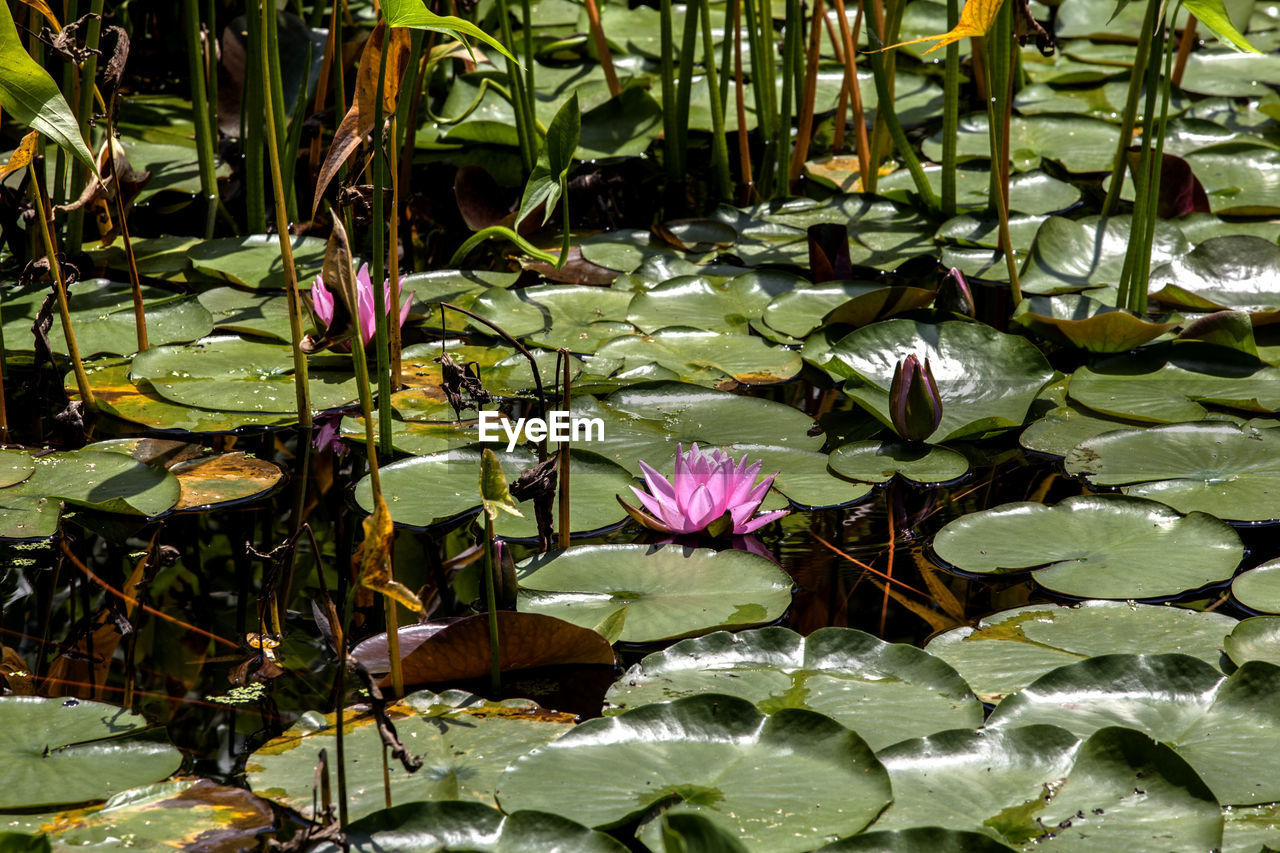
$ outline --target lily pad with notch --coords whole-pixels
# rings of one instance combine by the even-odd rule
[[[1024,293],[1046,295],[1065,293],[1119,284],[1125,256],[1131,241],[1132,218],[1128,216],[1101,217],[1091,216],[1075,221],[1054,215],[1041,224],[1032,241],[1028,260],[1020,278]],[[1183,232],[1174,224],[1161,221],[1156,225],[1151,262],[1154,266],[1187,253],[1192,248]]]
[[[623,608],[627,612],[620,640],[627,643],[649,643],[700,635],[719,629],[753,627],[777,620],[790,605],[792,580],[768,559],[745,551],[642,545],[586,545],[536,556],[516,566],[520,582],[518,611],[551,615],[584,627],[593,628]]]
[[[1001,574],[1029,570],[1037,583],[1060,594],[1093,599],[1136,600],[1168,597],[1230,579],[1243,557],[1243,546],[1237,533],[1215,517],[1197,511],[1185,516],[1156,501],[1113,495],[1082,495],[1066,499],[1052,506],[1034,502],[1007,503],[993,509],[967,514],[948,523],[935,537],[932,548],[943,561],[968,572]]]
[[[691,695],[721,692],[751,701],[760,710],[771,714],[783,708],[804,708],[823,713],[855,731],[874,749],[947,729],[979,726],[983,718],[982,708],[962,679],[947,664],[910,645],[885,643],[861,631],[833,627],[823,628],[806,637],[782,627],[768,627],[732,634],[720,631],[700,638],[685,640],[648,656],[625,673],[606,693],[606,714]]]
[[[1249,312],[1257,325],[1267,322],[1280,322],[1280,246],[1257,235],[1215,237],[1202,242],[1192,252],[1155,267],[1150,275],[1151,299],[1177,307],[1198,311],[1238,310]]]

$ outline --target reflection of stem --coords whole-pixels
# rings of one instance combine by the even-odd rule
[[[567,549],[570,545],[571,522],[570,515],[570,459],[571,453],[569,441],[564,441],[557,446],[558,484],[559,491],[558,500],[558,544],[561,549]],[[571,409],[571,364],[568,350],[561,348],[558,355],[563,361],[561,396],[561,409],[567,412]]]
[[[888,545],[886,579],[891,582],[893,578],[893,573],[895,560],[896,538],[894,511],[890,503],[894,489],[891,482],[886,498],[886,503],[888,530]],[[882,604],[879,627],[879,634],[882,639],[885,635],[888,603],[889,603],[889,587],[886,583]]]
[[[303,334],[297,276],[289,235],[289,224],[274,116],[275,104],[271,93],[268,69],[269,61],[265,50],[261,50],[261,78],[268,152],[274,195],[276,223],[287,287],[293,360],[296,401],[300,424],[305,429],[312,427],[312,415],[310,405],[308,367],[306,357],[301,348]],[[274,3],[269,0],[261,6],[262,24],[264,29],[269,12],[274,15]]]
[[[494,557],[494,535],[493,520],[487,511],[482,514],[485,520],[484,562],[483,566],[486,592],[490,649],[490,692],[497,699],[501,689],[500,676],[500,654],[498,630],[498,606],[495,587],[494,573],[496,569]]]
[[[40,234],[49,264],[50,275],[54,279],[60,319],[79,394],[87,411],[92,412],[96,410],[96,402],[85,370],[79,354],[73,330],[65,282],[52,237],[44,195],[35,166],[30,164],[30,189],[40,225]]]

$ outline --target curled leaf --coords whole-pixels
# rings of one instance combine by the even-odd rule
[[[392,518],[388,507],[380,493],[374,492],[374,511],[363,522],[365,538],[358,553],[359,563],[359,577],[361,585],[387,596],[420,615],[425,609],[420,600],[412,591],[392,577],[389,569],[394,533]]]
[[[493,451],[487,448],[482,453],[480,485],[483,509],[491,520],[497,519],[497,511],[501,510],[517,517],[523,517],[523,513],[517,508],[508,487],[507,481],[499,459]]]

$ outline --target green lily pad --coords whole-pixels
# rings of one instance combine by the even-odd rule
[[[1139,354],[1120,356],[1079,368],[1072,376],[1068,388],[1069,398],[1095,412],[1111,417],[1158,423],[1202,420],[1208,415],[1207,404],[1244,412],[1269,413],[1280,407],[1280,370],[1224,349],[1199,347],[1189,344],[1176,347],[1155,348]]]
[[[1047,604],[1032,605],[1004,611],[982,619],[975,627],[960,627],[935,636],[924,649],[952,665],[983,701],[992,702],[1025,686],[1056,667],[1098,655],[1136,652],[1188,654],[1215,666],[1222,656],[1223,639],[1237,623],[1233,618],[1217,613],[1204,613],[1172,607],[1121,602],[1091,601],[1070,607]]]
[[[404,459],[381,468],[382,492],[395,523],[412,527],[427,527],[478,508],[480,504],[479,484],[481,449],[473,446]],[[600,529],[622,521],[627,516],[615,499],[618,494],[630,495],[631,475],[619,466],[591,453],[573,450],[570,463],[571,493],[570,503],[571,523],[574,531],[582,532]],[[538,536],[531,502],[518,504],[524,514],[523,519],[502,513],[495,522],[495,532],[503,538],[530,538]],[[503,448],[495,448],[507,477],[513,482],[520,472],[537,461],[534,454],[520,447],[509,453]],[[366,476],[357,484],[354,495],[356,501],[367,513],[372,511],[371,481]]]
[[[146,465],[125,454],[93,449],[92,446],[81,450],[49,453],[35,460],[34,470],[26,480],[0,490],[0,503],[16,499],[38,500],[47,498],[102,511],[152,517],[162,514],[178,503],[180,489],[177,479],[166,471]]]
[[[198,298],[200,303],[211,314],[214,328],[224,332],[268,338],[287,343],[291,342],[290,322],[287,295],[268,292],[248,292],[230,287],[218,287],[201,292]],[[309,313],[303,310],[303,333],[315,332]]]
[[[173,402],[190,406],[260,414],[294,413],[297,409],[292,351],[289,346],[248,340],[233,336],[214,336],[188,345],[155,347],[134,357],[129,375],[134,384],[145,380],[156,393]],[[316,410],[335,408],[356,399],[358,393],[349,357],[323,356],[310,358],[309,382],[311,407]]]
[[[1280,560],[1270,560],[1236,576],[1232,582],[1231,589],[1233,597],[1246,607],[1256,612],[1273,614],[1280,613]]]
[[[583,853],[622,853],[627,849],[610,837],[552,813],[521,811],[505,815],[481,803],[444,801],[406,803],[369,814],[347,827],[346,836],[352,850],[362,853],[447,853],[451,851],[470,853],[508,853],[516,850],[531,853],[560,853],[571,850]],[[331,843],[315,848],[318,853],[335,853],[344,849]]]
[[[883,298],[892,289],[877,281],[842,281],[813,284],[797,277],[792,287],[772,300],[763,312],[763,320],[770,328],[792,338],[802,339],[821,326],[828,315],[851,302],[869,297],[877,302],[871,312],[872,320],[884,319],[878,312],[893,300]]]
[[[1072,403],[1054,408],[1027,427],[1019,437],[1020,444],[1026,449],[1056,456],[1065,456],[1077,445],[1089,438],[1117,429],[1128,429],[1143,426],[1136,422],[1106,418]]]
[[[1232,630],[1224,640],[1225,651],[1235,665],[1241,665],[1250,660],[1258,660],[1280,665],[1280,617],[1272,616],[1258,616],[1242,620]]]
[[[888,777],[868,747],[857,735],[827,717],[804,710],[787,708],[766,716],[745,700],[712,694],[646,706],[618,716],[590,720],[545,747],[515,761],[500,781],[498,797],[503,810],[550,809],[586,825],[602,827],[618,825],[658,804],[674,801],[668,813],[698,812],[732,834],[747,850],[780,853],[807,851],[825,841],[855,833],[867,825],[891,799]],[[657,823],[650,823],[641,836],[650,850],[660,850]],[[583,780],[590,780],[591,796],[581,796]]]
[[[1160,302],[1197,311],[1240,310],[1255,314],[1271,314],[1280,312],[1280,246],[1261,237],[1243,235],[1211,238],[1200,244],[1190,253],[1160,265],[1153,270],[1150,278],[1151,298]]]
[[[1183,516],[1158,502],[1113,495],[1086,495],[1068,498],[1051,507],[1035,502],[1007,503],[993,509],[965,515],[947,524],[935,537],[932,547],[941,559],[965,571],[999,574],[1033,569],[1035,582],[1058,593],[1083,598],[1131,600],[1167,597],[1230,578],[1243,557],[1243,545],[1234,530],[1211,515],[1197,512]]]
[[[1009,190],[1009,209],[1013,212],[1043,215],[1067,209],[1081,199],[1081,191],[1072,185],[1038,171],[1011,174]],[[988,206],[989,171],[981,168],[962,168],[956,170],[957,208],[961,210],[986,210]],[[903,169],[878,180],[877,193],[896,201],[909,201],[915,193],[914,181],[907,170]],[[929,165],[924,168],[924,173],[935,193],[940,194],[942,183],[942,166]]]
[[[1177,327],[1177,322],[1152,322],[1083,295],[1067,294],[1059,296],[1029,296],[1018,305],[1012,317],[1013,321],[1050,341],[1092,353],[1121,353],[1145,344]]]
[[[501,327],[512,335],[551,349],[564,348],[574,352],[593,352],[605,341],[633,330],[632,325],[626,321],[631,294],[607,288],[571,285],[555,285],[513,291],[492,289],[477,297],[471,310]],[[472,322],[473,327],[482,333],[492,334],[486,326]]]
[[[490,702],[459,690],[438,694],[420,690],[389,706],[388,712],[405,747],[425,762],[415,774],[409,774],[394,760],[388,765],[393,802],[459,800],[492,805],[498,777],[514,759],[572,730],[573,715],[544,710],[531,701],[518,699]],[[321,749],[336,754],[335,715],[307,712],[287,732],[265,744],[249,757],[245,772],[250,787],[260,796],[312,817],[314,769]],[[384,810],[382,744],[372,714],[356,706],[343,715],[349,815],[354,820]]]
[[[1222,815],[1214,796],[1188,763],[1166,746],[1137,731],[1116,727],[1102,728],[1078,743],[1070,732],[1049,724],[945,733],[897,745],[880,753],[894,787],[895,801],[874,826],[889,828],[936,825],[987,833],[1025,851],[1049,848],[1122,850],[1149,853],[1214,849],[1221,843]]]
[[[0,696],[0,811],[75,804],[103,800],[126,789],[164,779],[180,767],[183,758],[159,730],[148,728],[145,718],[120,708],[87,700],[17,696]]]
[[[1131,240],[1131,216],[1118,216],[1107,219],[1091,216],[1075,221],[1055,216],[1045,220],[1037,232],[1031,246],[1029,259],[1019,281],[1025,293],[1049,295],[1118,284],[1127,248]],[[1191,248],[1184,234],[1172,223],[1158,222],[1152,252],[1152,266],[1185,254]]]
[[[930,362],[942,404],[942,421],[929,440],[939,442],[981,435],[1022,425],[1031,403],[1042,386],[1052,377],[1052,371],[1043,355],[1026,339],[1002,333],[980,324],[953,322],[930,324],[897,318],[858,329],[841,339],[831,350],[832,359],[824,367],[834,375],[851,379],[845,385],[846,394],[887,425],[891,424],[888,393],[897,363],[911,354]]]
[[[969,467],[967,459],[961,454],[945,448],[893,440],[873,441],[856,442],[839,447],[830,454],[828,465],[833,472],[852,480],[874,483],[886,482],[895,476],[921,484],[942,483],[957,479],[967,473]]]
[[[1075,85],[1063,85],[1064,73],[1050,85],[1040,81],[1020,89],[1014,99],[1014,107],[1023,115],[1034,115],[1047,113],[1068,114],[1081,114],[1116,123],[1123,114],[1127,98],[1128,83],[1125,79],[1101,81],[1101,85],[1086,87]],[[1079,69],[1081,76],[1094,76],[1108,71],[1114,74],[1116,68],[1099,65],[1089,66],[1064,58],[1063,69]],[[1190,100],[1175,88],[1171,96],[1169,108],[1171,116],[1175,116],[1190,107]],[[1145,104],[1145,96],[1139,100],[1138,115],[1142,115]],[[1023,52],[1022,57],[1036,56],[1029,52]]]
[[[69,290],[72,326],[79,352],[85,358],[101,353],[127,355],[138,351],[131,285],[104,279],[92,279],[73,285]],[[195,340],[209,333],[213,326],[211,315],[196,299],[153,287],[144,287],[143,294],[150,346]],[[4,292],[1,306],[4,344],[7,352],[34,352],[34,337],[31,327],[41,303],[51,291],[47,284],[36,284]],[[61,323],[55,305],[52,325],[49,331],[49,343],[54,352],[66,355],[67,349]]]
[[[123,845],[160,849],[165,847],[195,850],[243,849],[256,847],[260,837],[274,829],[276,821],[270,805],[243,789],[219,785],[207,779],[186,778],[119,792],[102,805],[78,810],[19,818],[14,820],[45,833],[56,853],[73,850],[118,850]],[[0,837],[0,849],[8,850]]]
[[[1143,430],[1127,430],[1104,434],[1083,442],[1069,453],[1064,463],[1067,472],[1098,486],[1119,486],[1126,495],[1150,498],[1167,504],[1184,513],[1205,512],[1230,522],[1269,521],[1280,515],[1276,509],[1280,496],[1280,432],[1225,423],[1203,422],[1164,425]]]
[[[187,281],[190,268],[186,253],[193,246],[200,242],[199,238],[184,236],[162,235],[154,237],[131,237],[131,243],[138,272],[143,277],[175,282]],[[123,274],[117,277],[127,280],[129,265],[122,238],[118,238],[108,246],[88,245],[83,249],[96,264]],[[190,111],[189,105],[185,108]]]
[[[933,853],[1006,853],[1013,849],[981,833],[943,829],[936,827],[921,827],[904,830],[885,830],[868,832],[824,846],[816,853],[916,853],[927,850]]]
[[[1274,147],[1242,142],[1189,153],[1185,158],[1205,188],[1212,212],[1219,215],[1273,217],[1280,214],[1280,152]]]
[[[158,394],[148,381],[140,379],[136,383],[130,379],[131,359],[103,359],[93,363],[86,368],[95,399],[100,409],[123,420],[162,430],[180,430],[184,432],[226,432],[245,427],[275,427],[297,423],[296,413],[258,413],[226,411],[173,402]],[[73,395],[76,391],[76,382],[73,374],[69,371],[64,378],[64,388]]]
[[[873,749],[950,728],[976,727],[982,723],[982,707],[953,669],[913,646],[885,643],[863,632],[842,628],[822,628],[805,638],[785,628],[769,627],[734,634],[720,632],[681,642],[645,658],[614,683],[605,697],[607,714],[695,694],[724,693],[751,701],[760,710],[770,714],[784,708],[804,708],[825,714],[860,734]]]
[[[172,144],[167,142],[146,140],[122,135],[119,140],[134,171],[151,171],[151,178],[135,199],[135,203],[141,204],[162,191],[168,190],[196,196],[201,193],[199,158],[195,145],[188,144]],[[231,165],[219,159],[214,166],[215,176],[219,178],[229,177],[232,173]]]
[[[1109,122],[1081,115],[1053,115],[1015,116],[1010,120],[1009,149],[1012,166],[1016,171],[1024,172],[1038,169],[1043,159],[1055,161],[1071,173],[1103,172],[1110,169],[1120,130]],[[960,118],[958,129],[957,156],[959,162],[990,159],[990,146],[986,113],[973,113]],[[936,162],[941,162],[941,132],[927,138],[921,147],[925,156]]]
[[[1280,846],[1280,804],[1269,804],[1264,806],[1248,807],[1227,807],[1223,809],[1224,819],[1223,853],[1265,853],[1267,848],[1276,849]]]
[[[595,359],[617,366],[605,374],[596,360],[589,363],[591,370],[600,375],[626,374],[654,366],[666,374],[661,377],[711,386],[766,385],[787,381],[797,375],[803,366],[800,356],[793,351],[768,344],[761,338],[744,334],[726,334],[685,327],[667,327],[648,334],[625,334],[612,338],[595,349]]]
[[[1269,699],[1280,685],[1280,667],[1260,661],[1248,661],[1227,678],[1210,665],[1186,655],[1122,654],[1103,656],[1059,667],[1001,702],[987,721],[990,728],[1008,728],[1042,723],[1062,726],[1084,738],[1101,727],[1120,724],[1137,729],[1168,745],[1193,767],[1222,804],[1253,805],[1280,799],[1280,785],[1270,771],[1268,743],[1280,738],[1280,714]]]
[[[734,334],[748,334],[750,320],[759,320],[772,299],[785,291],[787,285],[792,283],[789,277],[751,273],[720,282],[701,276],[683,276],[665,282],[632,298],[626,320],[643,332],[651,333],[668,326],[684,326],[711,332]]]
[[[14,449],[0,449],[0,488],[6,488],[20,483],[26,480],[35,471],[35,463],[31,456],[24,450]]]
[[[772,622],[783,614],[791,602],[791,578],[769,560],[746,551],[681,548],[677,546],[587,545],[533,557],[517,566],[520,582],[518,611],[548,614],[591,629],[621,609],[627,610],[621,641],[631,643],[656,642],[703,634],[721,628],[744,628]]]
[[[827,200],[791,199],[740,209],[723,206],[716,211],[713,218],[733,226],[738,234],[738,241],[730,251],[748,265],[789,265],[804,268],[808,266],[808,226],[821,223],[838,223],[846,226],[850,236],[850,255],[853,264],[892,270],[912,257],[933,252],[931,236],[934,227],[923,214],[907,206],[861,194],[832,196]]]
[[[1267,93],[1268,87],[1280,85],[1280,59],[1274,55],[1242,53],[1234,50],[1220,48],[1195,51],[1189,56],[1181,88],[1198,94],[1232,97],[1259,97]]]
[[[255,289],[286,287],[286,281],[280,250],[279,236],[272,234],[258,234],[245,237],[221,238],[203,241],[185,250],[194,271],[209,277],[243,287]],[[326,241],[316,237],[294,237],[291,244],[299,288],[309,288],[322,267]]]

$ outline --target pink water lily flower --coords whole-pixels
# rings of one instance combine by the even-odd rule
[[[642,460],[639,464],[649,492],[631,487],[647,512],[630,506],[619,498],[619,502],[637,522],[653,530],[679,534],[707,532],[714,536],[747,534],[787,514],[786,510],[755,514],[774,481],[776,473],[755,484],[763,462],[759,460],[748,466],[745,453],[740,463],[719,449],[705,451],[694,442],[687,453],[678,444],[673,479],[669,481]]]
[[[360,327],[364,344],[368,345],[375,335],[376,321],[374,310],[374,294],[368,265],[364,263],[357,274],[357,297]],[[332,323],[334,316],[334,295],[325,285],[321,276],[317,276],[311,290],[312,301],[317,319],[324,323],[326,327]],[[413,296],[412,292],[405,296],[399,312],[399,323],[402,327],[408,318]],[[385,308],[389,316],[391,309],[389,279],[384,285],[384,298]]]

